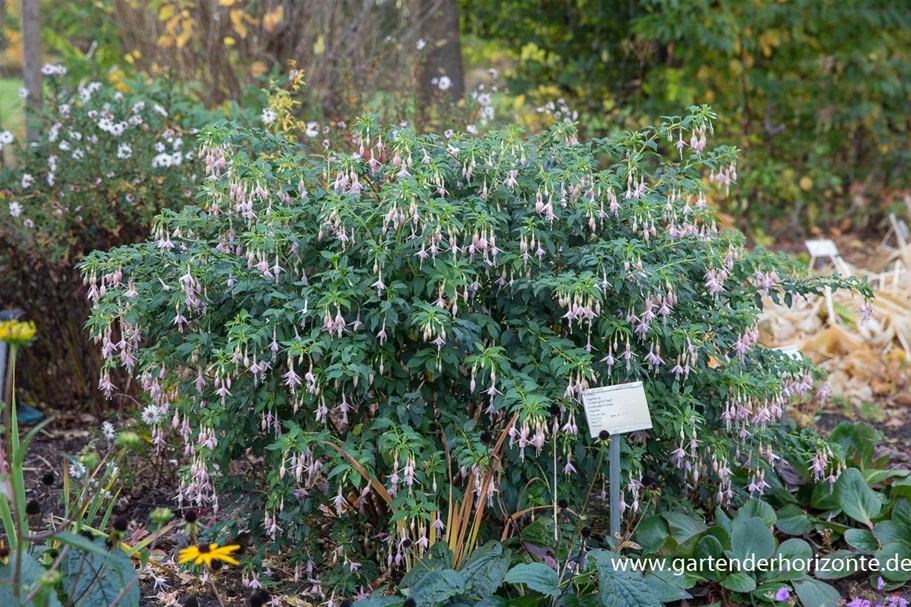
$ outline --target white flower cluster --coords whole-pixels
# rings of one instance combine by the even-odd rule
[[[557,120],[561,120],[565,123],[570,124],[578,119],[578,112],[571,109],[567,104],[564,98],[560,98],[555,102],[551,101],[544,105],[537,108],[537,112],[551,116]]]
[[[185,155],[181,150],[183,144],[183,140],[173,129],[168,129],[162,133],[162,141],[158,141],[154,147],[155,151],[159,153],[153,159],[152,164],[153,168],[164,168],[181,165],[183,161],[192,159],[192,153],[188,151]]]
[[[65,75],[67,71],[65,67],[61,65],[56,65],[47,63],[42,67],[41,72],[46,76],[60,76]]]

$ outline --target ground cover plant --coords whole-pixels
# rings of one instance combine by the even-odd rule
[[[763,295],[789,300],[824,287],[860,286],[842,279],[798,278],[785,258],[765,251],[747,251],[738,232],[718,229],[705,197],[707,188],[722,196],[736,181],[736,150],[707,146],[714,116],[708,107],[692,107],[683,118],[668,118],[658,126],[580,145],[573,124],[560,124],[533,137],[512,129],[478,137],[457,133],[448,139],[362,118],[353,128],[353,149],[332,149],[315,156],[271,133],[215,124],[202,133],[207,176],[195,206],[161,213],[149,242],[90,255],[82,265],[94,308],[89,325],[106,358],[100,386],[111,393],[113,370],[125,366],[145,390],[142,417],[161,452],[179,454],[185,465],[178,503],[220,512],[226,495],[239,495],[246,508],[230,525],[271,536],[275,548],[298,547],[288,556],[299,569],[324,571],[317,589],[351,593],[388,570],[408,570],[439,543],[448,546],[450,567],[458,568],[484,538],[512,534],[530,516],[583,507],[600,472],[600,444],[587,436],[579,398],[586,387],[642,379],[650,399],[655,429],[627,441],[623,487],[627,522],[654,503],[656,481],[664,488],[663,504],[733,505],[767,490],[780,459],[834,484],[845,465],[816,433],[779,424],[783,407],[820,389],[809,364],[757,346],[755,326]],[[255,463],[246,476],[228,472]]]

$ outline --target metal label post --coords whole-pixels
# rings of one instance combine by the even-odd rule
[[[615,434],[610,438],[609,455],[609,504],[610,530],[611,536],[615,537],[620,533],[621,527],[620,494],[621,490],[621,460],[620,462],[622,434]]]

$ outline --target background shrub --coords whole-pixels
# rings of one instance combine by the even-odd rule
[[[7,167],[0,175],[0,282],[4,295],[3,306],[22,307],[39,326],[38,341],[24,353],[26,364],[36,372],[22,376],[20,386],[38,400],[62,408],[92,402],[101,359],[82,328],[88,315],[86,290],[74,266],[88,251],[105,249],[146,238],[153,219],[164,206],[179,207],[192,198],[200,165],[196,156],[196,127],[212,116],[160,83],[131,82],[125,93],[96,81],[84,81],[72,89],[63,85],[63,68],[48,66],[51,93],[40,139],[26,149],[23,145],[15,168]]]
[[[723,505],[763,491],[766,471],[782,456],[804,470],[813,455],[822,458],[821,474],[837,476],[839,464],[809,431],[781,440],[787,429],[777,423],[787,401],[812,395],[814,381],[807,364],[756,346],[756,323],[763,295],[788,298],[819,289],[822,279],[795,279],[785,259],[760,250],[748,253],[737,231],[719,231],[705,199],[707,181],[720,196],[737,180],[733,148],[707,148],[713,114],[704,106],[685,115],[642,130],[580,145],[573,125],[562,124],[531,138],[514,129],[478,137],[458,133],[448,140],[362,118],[354,129],[354,146],[312,157],[280,137],[218,124],[204,130],[205,181],[198,205],[161,213],[149,242],[91,254],[81,266],[95,304],[89,324],[106,357],[101,383],[111,393],[113,372],[124,365],[144,388],[144,417],[156,446],[181,452],[186,465],[179,501],[219,509],[223,490],[262,505],[243,512],[237,526],[263,527],[278,543],[297,547],[290,559],[336,567],[334,582],[345,588],[424,552],[447,531],[447,510],[475,488],[493,523],[522,508],[552,504],[562,497],[581,504],[585,483],[598,473],[579,400],[586,387],[642,379],[650,398],[655,429],[629,438],[623,498],[633,512],[643,506],[642,471],[656,475],[669,497]],[[262,460],[248,475],[234,474],[246,454]],[[497,472],[489,487],[474,481],[488,468]]]

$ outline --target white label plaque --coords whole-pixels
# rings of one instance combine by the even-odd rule
[[[839,256],[839,252],[836,243],[830,239],[820,239],[818,240],[809,240],[805,241],[805,245],[811,257],[816,258],[835,257]]]
[[[594,388],[583,391],[582,397],[586,417],[592,438],[597,438],[602,431],[606,430],[612,435],[644,430],[652,428],[652,424],[648,405],[642,382],[633,382],[618,385]]]
[[[798,344],[790,344],[782,346],[773,348],[775,350],[780,352],[784,354],[790,358],[798,360],[802,359],[802,353]]]

